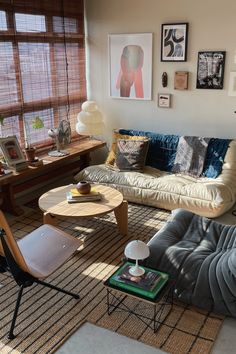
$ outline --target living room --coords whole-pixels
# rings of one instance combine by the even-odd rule
[[[218,0],[209,0],[197,2],[182,0],[177,4],[160,0],[84,0],[84,12],[86,63],[84,69],[86,73],[86,91],[72,101],[70,112],[73,116],[71,128],[76,135],[75,127],[81,104],[86,101],[95,101],[103,121],[103,132],[100,137],[107,143],[107,148],[96,149],[89,151],[93,165],[104,163],[112,144],[113,130],[122,128],[168,135],[208,137],[223,139],[235,139],[234,126],[236,115],[235,99],[236,93],[235,85],[236,55],[234,32],[236,3],[232,0],[223,3]],[[102,216],[78,221],[73,219],[58,221],[58,227],[74,236],[78,235],[83,244],[78,259],[74,256],[62,270],[52,274],[49,279],[62,286],[78,292],[81,299],[77,304],[75,300],[52,290],[48,291],[38,285],[25,291],[16,322],[16,338],[12,340],[5,339],[9,329],[17,295],[17,286],[6,273],[1,273],[1,281],[7,289],[2,298],[4,308],[2,313],[3,321],[1,328],[1,348],[3,352],[41,353],[54,352],[61,346],[62,353],[83,353],[79,347],[82,340],[80,332],[87,341],[80,346],[89,350],[86,345],[90,335],[94,337],[92,352],[104,351],[107,342],[107,353],[118,353],[125,350],[130,353],[140,345],[144,354],[147,349],[158,353],[158,348],[165,352],[178,353],[199,352],[207,354],[213,349],[213,353],[233,353],[234,343],[232,334],[236,327],[234,319],[206,315],[204,311],[196,312],[191,308],[175,307],[173,318],[180,319],[176,326],[170,321],[155,333],[133,316],[114,311],[110,317],[106,313],[106,293],[101,283],[120,266],[125,247],[130,240],[137,238],[147,243],[165,225],[171,210],[128,202],[128,236],[121,236],[118,219],[124,219],[125,211],[120,218],[109,213]],[[125,42],[130,35],[136,36],[145,49],[144,58],[148,57],[148,80],[144,82],[145,95],[141,98],[135,97],[132,86],[130,97],[121,96],[119,90],[114,94],[111,80],[117,81],[119,72],[112,73],[113,45],[118,38]],[[43,224],[43,214],[35,203],[36,191],[30,183],[25,187],[19,188],[15,191],[20,193],[19,201],[25,198],[30,200],[22,206],[27,211],[23,216],[9,216],[9,222],[17,239]],[[201,69],[199,52],[223,55],[224,64],[219,73],[221,81],[220,87],[201,86],[197,88],[197,80]],[[185,25],[185,53],[182,59],[165,59],[162,50],[162,43],[165,25]],[[56,175],[45,190],[45,179],[41,178],[43,194],[46,190],[62,185],[62,178],[58,178],[58,171],[64,168],[58,165]],[[9,9],[20,1],[0,1],[1,11]],[[185,87],[176,87],[176,79],[179,72],[185,75]],[[220,220],[234,222],[230,206],[225,214],[220,215]],[[67,77],[61,68],[62,85],[67,86]],[[92,324],[86,335],[83,331],[83,322]],[[24,8],[31,13],[26,3],[36,6],[36,1],[24,1]],[[9,33],[8,40],[20,40],[15,33]],[[64,1],[53,1],[53,6],[58,3],[60,8]],[[14,112],[15,107],[11,106],[3,114],[10,111]],[[68,184],[73,182],[71,176],[66,176]],[[28,103],[25,113],[29,114],[31,108]],[[40,130],[30,130],[33,137]],[[75,1],[75,7],[81,5],[83,1]],[[68,93],[68,89],[63,99],[66,105]],[[60,51],[59,60],[66,60]],[[162,102],[161,97],[168,99],[168,104]],[[44,176],[49,172],[40,167]],[[74,340],[71,348],[70,341],[73,333]],[[41,85],[45,91],[49,90],[48,86]],[[80,272],[73,277],[76,267]],[[4,22],[0,11],[0,24]],[[43,139],[48,142],[48,136],[43,135]],[[145,67],[143,71],[143,80],[145,80]],[[60,101],[50,103],[52,107]],[[22,114],[20,106],[17,113]],[[142,348],[143,343],[150,345]],[[227,333],[231,335],[229,343]],[[46,2],[41,2],[42,9]],[[104,327],[110,331],[103,332]],[[114,351],[110,346],[114,343]],[[142,41],[142,34],[146,39]],[[46,107],[45,101],[42,108]],[[109,341],[109,335],[113,342]]]

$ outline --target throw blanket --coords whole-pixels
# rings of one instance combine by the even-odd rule
[[[209,141],[210,141],[210,138],[197,137],[191,136],[181,136],[178,144],[176,156],[173,168],[172,167],[172,172],[189,174],[195,176],[200,176],[203,170],[205,158]]]

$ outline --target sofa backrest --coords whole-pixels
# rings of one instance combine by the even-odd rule
[[[150,139],[149,144],[149,149],[147,154],[146,165],[156,168],[163,171],[171,172],[174,163],[180,135],[170,135],[160,134],[156,133],[137,130],[133,130],[119,129],[119,133],[134,136],[145,136]],[[205,159],[203,171],[202,176],[210,178],[216,178],[221,173],[224,160],[226,154],[231,140],[229,139],[211,138],[209,142]]]

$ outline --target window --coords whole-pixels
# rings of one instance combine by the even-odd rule
[[[4,118],[3,123],[0,127],[0,133],[2,137],[9,135],[16,135],[22,147],[26,141],[34,145],[43,146],[52,142],[47,133],[50,128],[57,127],[62,119],[70,120],[72,133],[76,135],[75,127],[77,115],[81,109],[81,105],[86,99],[85,59],[84,36],[83,0],[60,0],[48,1],[24,0],[0,0],[0,113]],[[39,117],[44,125],[39,129],[35,129],[33,122]]]

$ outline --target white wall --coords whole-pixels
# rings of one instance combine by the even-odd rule
[[[233,59],[236,54],[236,0],[177,0],[85,0],[85,6],[87,19],[88,69],[87,77],[88,83],[88,98],[96,100],[104,117],[108,142],[113,128],[129,128],[146,130],[164,133],[235,138],[236,134],[236,97],[228,96],[229,75],[230,71],[236,71],[236,64]],[[125,33],[144,33],[153,32],[153,73],[152,77],[153,97],[150,101],[116,99],[109,97],[109,72],[108,49],[108,34]],[[226,56],[224,82],[224,90],[196,89],[197,53],[202,50],[226,50]],[[160,53],[161,23],[189,22],[188,57],[187,62],[160,62]],[[174,71],[189,71],[190,76],[189,83],[189,89],[185,91],[173,90]],[[172,93],[172,108],[157,108],[157,94],[161,93]],[[168,88],[162,88],[161,77],[164,70],[168,73]]]

